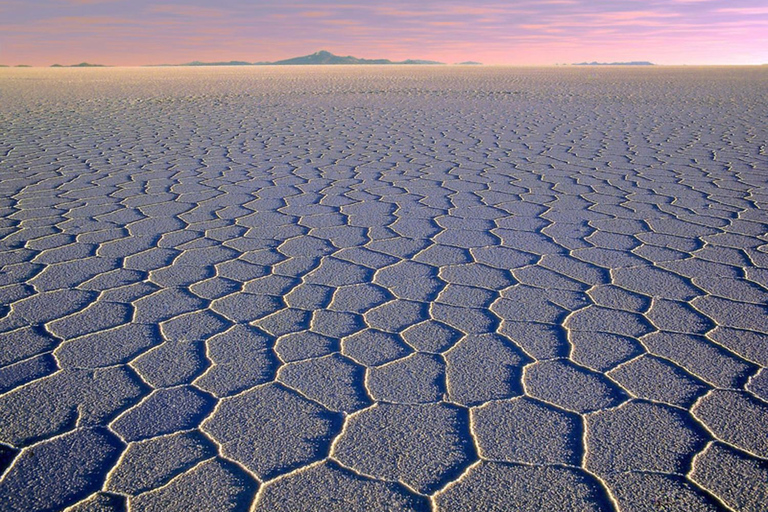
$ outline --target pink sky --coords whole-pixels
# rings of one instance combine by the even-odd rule
[[[84,61],[114,65],[135,65],[205,61],[271,61],[312,53],[323,48],[340,55],[397,60],[411,58],[436,60],[451,63],[474,59],[489,64],[542,65],[588,61],[619,61],[648,60],[660,64],[768,64],[768,3],[764,0],[599,0],[485,1],[448,0],[352,2],[219,0],[215,3],[198,0],[0,0],[0,64],[50,65],[54,63],[72,64]]]

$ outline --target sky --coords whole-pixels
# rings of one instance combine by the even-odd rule
[[[488,64],[547,65],[588,61],[651,61],[658,64],[768,64],[768,0],[511,0],[507,1],[457,0],[294,1],[234,0],[0,0],[0,64],[41,66],[86,62],[125,66],[202,61],[271,61],[309,54],[319,50],[365,58],[428,59],[451,63],[473,60]]]

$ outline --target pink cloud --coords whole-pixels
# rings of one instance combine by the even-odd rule
[[[328,11],[303,11],[298,13],[298,16],[305,18],[321,18],[330,16],[332,13]]]
[[[463,22],[453,21],[432,21],[430,22],[426,22],[426,25],[430,26],[439,27],[452,27],[463,26],[464,24]]]
[[[225,16],[227,12],[220,9],[191,6],[184,6],[171,4],[152,5],[148,10],[148,12],[158,14],[167,14],[175,16],[202,18],[216,18]]]
[[[344,19],[330,19],[328,20],[323,20],[322,23],[326,25],[347,26],[347,27],[352,26],[361,26],[360,22],[354,20]]]
[[[614,20],[625,20],[629,21],[634,20],[638,20],[650,18],[672,18],[682,16],[678,13],[674,13],[651,11],[617,11],[613,12],[607,12],[598,14],[596,19],[613,21]]]
[[[714,12],[731,14],[750,15],[768,15],[768,7],[759,7],[757,8],[719,8]]]
[[[58,2],[70,4],[75,5],[91,5],[102,4],[115,3],[120,2],[126,0],[57,0]]]
[[[484,16],[495,14],[503,14],[511,12],[512,10],[500,7],[487,7],[465,6],[446,6],[444,13],[455,15],[461,15]]]
[[[375,9],[378,14],[386,16],[411,18],[416,17],[420,17],[429,15],[430,14],[422,10],[420,11],[414,10],[400,9],[392,7],[377,7]]]

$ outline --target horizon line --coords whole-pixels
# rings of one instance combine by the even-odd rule
[[[236,61],[212,61],[208,62],[196,61],[191,61],[186,63],[166,64],[98,64],[84,63],[63,65],[56,63],[47,65],[9,64],[0,64],[0,68],[9,69],[17,68],[26,69],[32,68],[39,69],[81,69],[104,68],[138,68],[161,67],[307,67],[370,67],[381,66],[414,67],[420,66],[437,68],[448,66],[487,67],[518,67],[522,68],[541,67],[630,67],[637,68],[678,67],[755,67],[768,66],[768,63],[742,64],[727,64],[719,63],[697,64],[682,63],[668,64],[645,64],[599,63],[595,64],[589,63],[584,64],[580,63],[526,64],[501,63],[491,64],[481,63],[471,64],[467,63],[403,64],[399,62],[368,64],[291,64],[261,63],[229,64]]]

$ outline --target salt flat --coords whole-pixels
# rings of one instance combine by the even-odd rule
[[[0,510],[72,510],[545,510],[764,510],[768,497],[768,152],[768,68],[557,69],[376,67],[268,68],[0,69]]]

